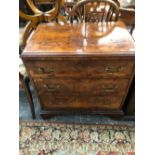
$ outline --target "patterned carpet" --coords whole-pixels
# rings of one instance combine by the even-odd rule
[[[72,124],[70,123],[66,124],[62,123],[40,122],[24,121],[20,121],[20,128],[19,147],[20,155],[134,155],[135,144],[135,140],[134,136],[135,132],[134,126],[112,125],[92,125]]]

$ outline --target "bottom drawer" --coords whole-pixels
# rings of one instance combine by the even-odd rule
[[[61,109],[97,109],[110,109],[108,110],[115,109],[120,109],[121,107],[122,100],[122,96],[112,96],[114,97],[108,96],[53,96],[49,94],[46,92],[43,96],[43,94],[39,97],[41,102],[42,108],[44,110]]]

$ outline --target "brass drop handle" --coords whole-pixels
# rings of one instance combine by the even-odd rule
[[[43,68],[39,68],[37,69],[38,73],[43,73]]]
[[[45,72],[46,73],[51,73],[55,72],[55,68],[48,68],[50,69],[46,69]]]
[[[54,92],[59,90],[60,89],[60,85],[54,85],[50,87],[46,84],[44,84],[43,87],[49,91],[50,91]]]
[[[49,68],[45,69],[40,67],[37,69],[38,73],[42,74],[45,73],[49,73],[47,74],[51,73],[54,73],[55,72],[55,68]]]
[[[125,68],[124,66],[112,67],[114,68],[107,66],[105,67],[105,71],[112,74],[112,73],[117,72],[123,71]]]
[[[108,87],[104,85],[103,84],[102,88],[105,93],[113,93],[117,91],[117,86],[112,86]]]

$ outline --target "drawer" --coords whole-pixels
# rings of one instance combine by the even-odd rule
[[[127,79],[36,79],[34,80],[36,88],[38,92],[38,94],[40,94],[44,92],[49,92],[52,94],[72,95],[79,95],[77,94],[84,95],[99,95],[114,94],[118,94],[122,95],[126,91],[128,84],[129,80]]]
[[[115,61],[109,60],[111,61],[105,60],[107,61],[101,60],[67,60],[50,60],[47,61],[28,61],[25,63],[27,68],[28,68],[29,72],[33,78],[38,77],[46,78],[63,77],[73,77],[77,78],[81,77],[85,78],[100,77],[130,77],[131,74],[134,66],[134,62],[133,61],[125,60],[113,60]]]
[[[91,109],[98,110],[107,109],[112,110],[110,109],[115,109],[117,110],[121,108],[122,98],[121,96],[104,96],[106,97],[100,96],[82,96],[78,95],[70,96],[65,95],[60,96],[52,95],[49,93],[45,93],[41,95],[40,94],[40,99],[42,107],[43,110],[62,109]]]

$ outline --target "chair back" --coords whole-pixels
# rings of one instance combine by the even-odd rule
[[[65,18],[61,15],[60,14],[60,9],[64,2],[64,0],[56,0],[55,2],[55,6],[48,11],[42,12],[44,11],[39,10],[35,4],[34,4],[33,0],[26,0],[28,7],[32,10],[33,14],[31,15],[28,14],[23,12],[22,10],[19,10],[19,14],[20,18],[21,18],[28,21],[28,22],[24,28],[20,42],[19,50],[20,52],[21,53],[26,44],[27,41],[30,35],[35,28],[36,30],[36,28],[39,23],[46,22],[50,22],[54,20],[60,20],[64,22],[64,23],[66,22]]]
[[[74,16],[78,18],[78,21],[83,22],[95,22],[112,21],[117,21],[119,13],[119,7],[118,3],[117,3],[113,0],[82,0],[78,2],[77,2],[73,8],[71,12],[71,16]]]

